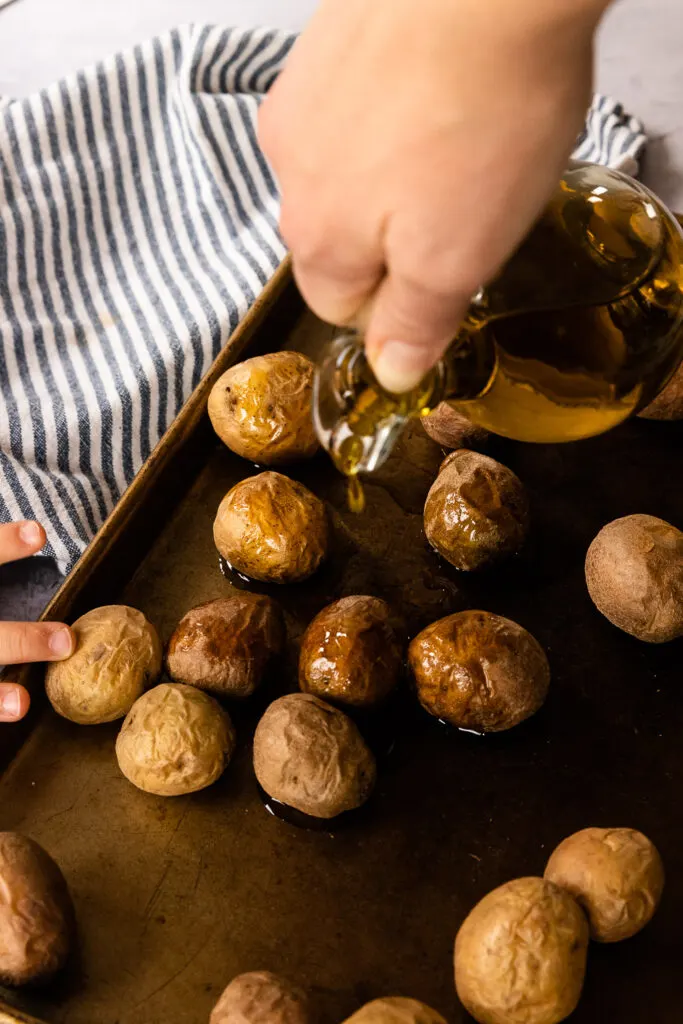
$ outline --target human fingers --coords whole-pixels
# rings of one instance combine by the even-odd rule
[[[30,705],[30,698],[27,690],[23,687],[13,683],[0,683],[0,722],[12,722],[20,720],[26,715]]]
[[[41,550],[46,542],[46,535],[42,525],[32,521],[23,521],[0,525],[0,564],[16,561],[30,556]]]
[[[21,664],[32,662],[58,661],[70,656],[75,647],[75,638],[71,629],[64,624],[47,622],[32,623],[16,622],[0,622],[0,664],[6,665]]]

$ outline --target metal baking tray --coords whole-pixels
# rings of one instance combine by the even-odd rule
[[[492,453],[520,474],[531,495],[532,538],[521,558],[481,575],[456,574],[437,559],[423,537],[421,508],[443,453],[415,424],[385,468],[367,483],[368,509],[358,517],[346,511],[344,483],[323,454],[291,473],[329,503],[336,546],[329,564],[308,583],[275,589],[287,616],[289,652],[268,692],[231,711],[240,737],[237,756],[218,784],[194,796],[162,799],[139,792],[117,771],[113,744],[120,723],[85,728],[62,720],[45,704],[40,669],[21,670],[33,694],[33,710],[25,725],[3,727],[0,828],[23,831],[45,846],[61,865],[73,892],[80,929],[79,951],[65,974],[40,991],[1,992],[0,1024],[202,1024],[225,984],[239,972],[260,968],[280,972],[309,989],[323,1022],[339,1022],[367,999],[392,993],[424,999],[455,1024],[469,1019],[454,996],[452,942],[464,915],[486,891],[516,876],[542,873],[547,856],[561,838],[588,825],[628,825],[648,833],[660,849],[669,875],[662,906],[644,933],[620,945],[591,948],[585,994],[573,1019],[579,1024],[668,1024],[683,1017],[680,971],[683,864],[683,708],[681,643],[648,647],[617,631],[594,610],[586,592],[582,565],[589,542],[603,524],[617,516],[644,511],[683,525],[683,488],[680,483],[683,425],[634,421],[599,439],[560,447],[497,442]],[[548,652],[553,676],[548,703],[531,721],[503,735],[480,737],[448,731],[423,713],[406,688],[400,712],[392,718],[376,794],[365,810],[334,833],[301,830],[266,813],[253,776],[250,747],[254,724],[272,695],[294,688],[297,641],[312,616],[329,601],[351,592],[385,596],[404,617],[409,635],[448,612],[475,606],[507,615],[531,630]],[[94,605],[122,601],[142,609],[166,638],[187,608],[228,593],[232,585],[221,573],[210,527],[220,499],[236,481],[255,470],[216,441],[206,415],[207,392],[218,375],[245,355],[288,346],[315,355],[332,334],[304,308],[285,265],[219,358],[44,614],[69,620]]]

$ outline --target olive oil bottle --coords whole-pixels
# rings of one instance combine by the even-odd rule
[[[319,438],[339,468],[350,477],[376,469],[386,459],[408,419],[426,414],[446,397],[472,421],[493,432],[521,441],[554,442],[577,440],[607,431],[647,405],[666,383],[683,357],[683,233],[676,219],[647,188],[623,174],[596,166],[577,166],[568,170],[540,219],[498,275],[472,299],[466,320],[440,364],[410,393],[395,396],[380,388],[365,358],[362,337],[350,334],[337,339],[319,368],[315,385],[314,416]],[[356,506],[361,501],[356,480]]]

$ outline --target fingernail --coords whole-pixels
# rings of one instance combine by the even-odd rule
[[[39,543],[42,538],[41,530],[37,523],[33,522],[24,522],[19,529],[19,535],[23,543],[32,547]]]
[[[21,709],[21,696],[20,692],[17,688],[13,688],[6,691],[2,694],[1,702],[0,706],[3,713],[9,717],[15,718],[19,716]]]
[[[69,629],[62,627],[51,634],[48,641],[48,646],[52,654],[58,657],[66,657],[71,653],[72,643],[72,637]]]
[[[373,367],[376,376],[381,386],[386,390],[392,393],[399,394],[409,391],[418,385],[428,371],[429,367],[425,365],[425,353],[424,349],[399,341],[387,341],[380,350]]]

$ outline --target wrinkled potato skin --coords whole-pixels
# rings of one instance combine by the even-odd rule
[[[547,695],[550,679],[550,671],[545,653],[533,636],[515,622],[488,612],[464,611],[446,617],[430,625],[414,638],[408,649],[409,664],[415,679],[419,701],[429,713],[458,727],[483,732],[494,732],[512,728],[539,710]]]
[[[238,975],[225,989],[210,1016],[209,1024],[311,1024],[307,997],[303,991],[286,980],[270,972],[260,971]]]
[[[446,1024],[445,1018],[425,1004],[417,1000],[401,997],[386,997],[374,1000],[366,1004],[348,1018],[345,1024]]]
[[[397,683],[402,666],[402,647],[391,624],[392,613],[387,603],[380,599],[367,596],[350,596],[341,599],[323,609],[311,622],[303,636],[299,662],[299,684],[302,691],[314,694],[322,699],[357,707],[370,707],[385,699]]]
[[[375,784],[376,770],[374,758],[354,723],[342,712],[309,694],[297,693],[281,697],[269,706],[258,725],[254,738],[254,770],[260,785],[271,797],[306,814],[323,819],[329,819],[360,806],[367,800]]]
[[[681,363],[670,381],[654,400],[642,411],[638,414],[641,418],[653,420],[674,421],[683,419],[683,363]]]
[[[285,351],[256,356],[234,366],[221,376],[212,389],[208,402],[209,417],[217,434],[233,452],[260,465],[278,466],[314,455],[319,447],[312,420],[312,391],[315,368],[312,361],[300,353]]]
[[[139,696],[159,678],[162,666],[162,647],[155,629],[140,611],[123,605],[110,605],[91,610],[75,621],[72,628],[76,638],[76,649],[68,659],[48,665],[45,678],[46,692],[55,712],[78,724],[98,724],[113,721],[126,715]]]
[[[589,931],[585,916],[570,894],[539,878],[521,878],[493,890],[475,906],[459,930],[455,946],[455,977],[458,996],[465,1007],[479,1024],[558,1024],[571,1014],[578,1003],[584,980]]]
[[[621,941],[636,934],[650,921],[659,904],[664,886],[664,868],[657,849],[648,838],[636,830],[626,829],[587,828],[565,839],[555,850],[548,861],[544,877],[569,892],[588,915],[592,939],[606,943]]]
[[[421,422],[426,433],[438,444],[447,449],[472,449],[477,450],[486,446],[490,439],[490,434],[483,428],[473,423],[455,409],[452,403],[448,401],[443,401],[429,415],[422,417]]]
[[[116,754],[120,770],[132,784],[146,792],[162,796],[174,796],[195,792],[209,786],[219,778],[230,760],[235,748],[235,734],[229,716],[212,697],[197,688],[180,684],[161,684],[140,697],[125,719],[116,742]]]
[[[214,524],[214,541],[219,552],[234,569],[255,580],[273,583],[299,582],[313,575],[327,555],[330,542],[330,531],[324,504],[301,484],[278,473],[265,472],[243,480],[231,489],[220,504]]]
[[[488,457],[464,448],[451,453],[444,461],[437,477],[428,494],[424,511],[425,533],[430,544],[439,554],[458,569],[470,571],[484,568],[504,557],[518,553],[527,537],[529,521],[528,502],[524,488],[518,477],[503,465]]]
[[[243,698],[254,693],[275,656],[283,651],[285,633],[282,612],[272,599],[261,595],[242,593],[219,599],[191,609],[181,620],[169,641],[166,660],[168,674],[176,682],[195,686],[219,696]]]
[[[663,520],[647,515],[632,515],[610,522],[600,531],[589,547],[585,567],[586,581],[590,597],[600,612],[614,625],[642,641],[653,643],[664,643],[683,635],[683,533]]]
[[[15,986],[47,980],[66,963],[74,932],[74,912],[66,882],[57,864],[36,842],[16,833],[0,832],[0,983]]]

